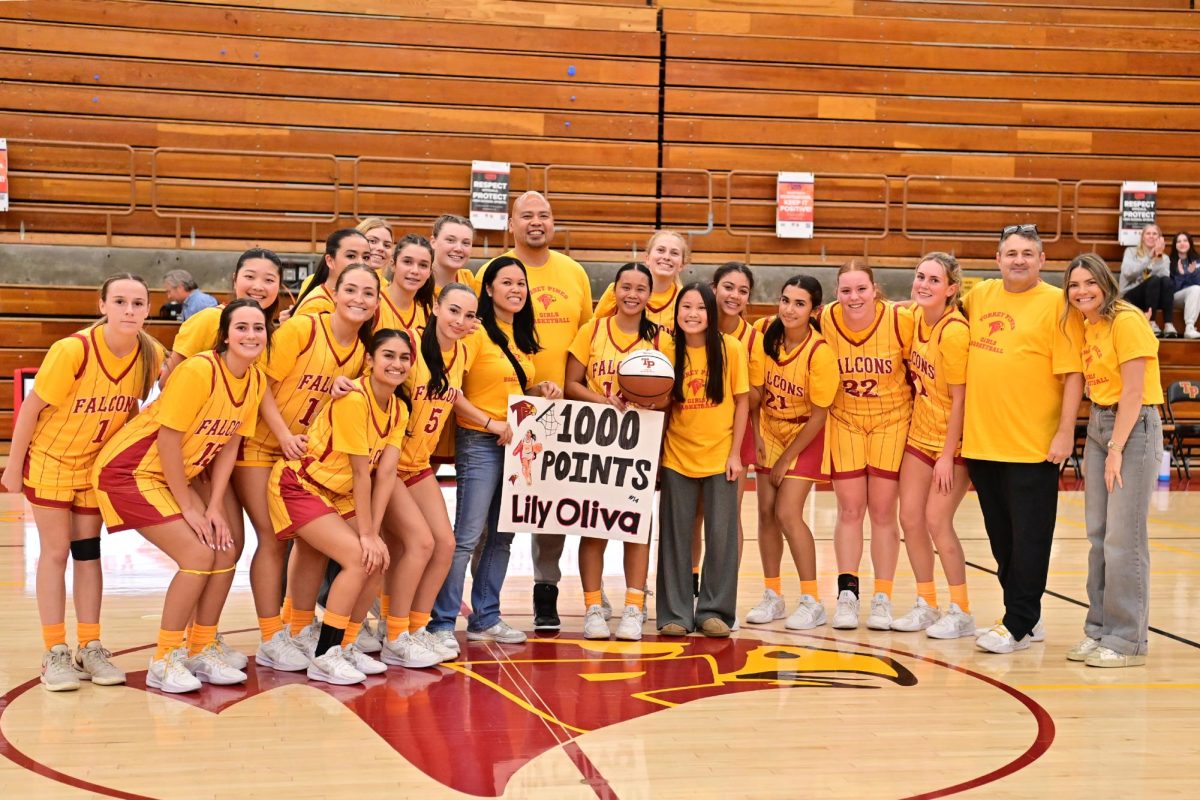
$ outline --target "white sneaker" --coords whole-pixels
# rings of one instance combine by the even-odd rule
[[[308,624],[300,633],[292,637],[291,636],[293,645],[310,658],[314,655],[319,639],[321,626],[321,622],[314,617],[313,621]]]
[[[230,647],[225,643],[220,633],[218,633],[215,638],[214,643],[218,653],[223,662],[235,669],[243,671],[248,667],[248,657],[240,651]]]
[[[350,665],[365,675],[376,675],[387,671],[387,665],[364,653],[358,647],[356,642],[342,649],[343,656]]]
[[[946,612],[935,622],[925,629],[925,633],[929,638],[940,639],[953,639],[975,635],[975,623],[972,615],[963,612],[957,604],[951,602]]]
[[[353,645],[358,648],[361,653],[375,653],[381,651],[381,645],[378,639],[365,621],[358,633]]]
[[[610,638],[612,633],[603,613],[602,605],[592,605],[587,608],[583,625],[583,635],[585,639],[597,640]]]
[[[524,643],[527,639],[526,633],[512,628],[506,621],[501,620],[494,625],[482,631],[473,631],[468,629],[466,638],[470,641],[494,641],[506,644],[517,644]]]
[[[42,660],[40,681],[45,689],[52,692],[76,690],[80,688],[81,675],[73,666],[70,648],[65,644],[59,644],[44,653]]]
[[[1086,637],[1067,652],[1066,655],[1067,660],[1077,662],[1082,662],[1086,661],[1088,655],[1101,646],[1100,640]]]
[[[385,643],[381,652],[383,663],[390,665],[399,666],[412,669],[434,667],[442,661],[439,655],[425,647],[406,631],[393,640],[389,640]]]
[[[892,621],[891,626],[892,630],[904,632],[913,632],[925,630],[939,620],[938,610],[930,606],[924,599],[919,597],[911,610],[900,618]]]
[[[300,649],[288,635],[287,630],[280,630],[268,640],[261,642],[256,651],[255,658],[256,664],[262,666],[285,672],[293,672],[306,669],[308,664],[308,655]]]
[[[1029,635],[1032,642],[1041,642],[1045,640],[1046,636],[1044,624],[1041,618],[1039,619]]]
[[[1186,325],[1183,335],[1183,338],[1193,340],[1200,339],[1200,333],[1194,325]]]
[[[458,650],[447,647],[441,644],[435,636],[422,627],[412,634],[413,639],[426,649],[431,651],[436,654],[441,662],[453,661],[457,659],[458,655]]]
[[[456,658],[461,652],[461,647],[453,630],[441,630],[434,632],[428,632],[438,646],[453,653]]]
[[[199,690],[202,682],[191,673],[185,663],[187,659],[186,648],[180,647],[170,651],[161,660],[150,659],[146,677],[146,685],[169,693],[182,693]]]
[[[1161,336],[1162,331],[1156,322],[1151,319],[1149,322],[1152,332],[1156,336]]]
[[[818,627],[828,622],[825,608],[817,599],[810,595],[804,594],[801,598],[795,610],[785,621],[785,628],[792,630],[806,630]],[[857,613],[855,619],[857,623]]]
[[[636,605],[627,605],[617,626],[615,635],[618,640],[631,641],[638,641],[642,638],[643,628],[642,608]]]
[[[89,680],[95,685],[107,686],[124,684],[126,680],[125,673],[109,661],[112,654],[98,641],[94,641],[88,643],[86,647],[79,648],[76,654],[74,664],[80,680]]]
[[[1119,668],[1144,665],[1146,661],[1146,655],[1123,654],[1101,645],[1088,654],[1085,660],[1086,665],[1090,667],[1111,668]]]
[[[605,621],[610,621],[613,615],[613,608],[603,589],[601,591],[601,606],[603,613],[603,617]]]
[[[248,678],[245,673],[231,666],[223,660],[214,640],[198,654],[187,658],[184,663],[187,669],[199,680],[215,685],[232,685],[245,682]]]
[[[782,596],[769,589],[764,589],[761,601],[747,613],[745,619],[748,624],[766,624],[782,618],[787,615],[785,602]]]
[[[839,594],[835,611],[831,624],[834,629],[849,630],[857,629],[859,624],[859,599],[851,590],[843,590]]]
[[[1031,639],[1030,634],[1020,640],[1016,640],[1001,622],[976,639],[976,644],[980,649],[997,654],[1007,654],[1019,650],[1027,649],[1030,645]]]
[[[376,621],[375,636],[376,640],[380,646],[380,652],[382,649],[383,645],[388,639],[387,623],[386,618],[382,617]]]
[[[333,646],[320,656],[311,657],[307,671],[307,677],[311,680],[321,681],[336,685],[351,685],[363,682],[366,676],[345,658],[342,646]]]
[[[886,593],[875,593],[872,600],[871,609],[867,622],[867,628],[874,630],[890,630],[892,626],[891,601]]]
[[[1172,323],[1168,322],[1163,327],[1163,332],[1164,338],[1178,338],[1179,335],[1177,330]]]

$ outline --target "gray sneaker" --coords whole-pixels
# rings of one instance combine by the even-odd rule
[[[107,686],[124,684],[126,680],[125,673],[109,661],[112,654],[98,641],[94,640],[85,647],[79,648],[75,656],[75,668],[80,674],[80,680],[89,680],[95,685]]]
[[[507,644],[517,644],[524,643],[527,639],[526,634],[513,628],[505,621],[501,620],[484,631],[473,631],[468,629],[466,638],[470,641],[494,641]]]
[[[78,690],[80,686],[80,675],[73,666],[70,648],[65,644],[59,644],[43,654],[40,680],[45,690],[54,692]]]

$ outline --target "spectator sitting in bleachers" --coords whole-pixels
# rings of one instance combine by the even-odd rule
[[[1125,248],[1120,275],[1120,293],[1122,297],[1145,313],[1155,335],[1165,338],[1179,338],[1172,321],[1175,287],[1171,279],[1170,265],[1165,252],[1165,245],[1160,228],[1151,222],[1142,229],[1139,245]],[[1164,326],[1160,329],[1154,318],[1156,311],[1162,311]]]
[[[216,298],[200,290],[197,283],[190,273],[181,269],[168,271],[163,278],[167,299],[172,303],[179,303],[181,308],[178,318],[180,322],[186,321],[190,316],[201,310],[219,305]]]
[[[1200,332],[1195,327],[1200,314],[1200,256],[1192,245],[1190,233],[1180,232],[1175,236],[1173,254],[1171,260],[1171,275],[1175,291],[1174,298],[1174,306],[1183,306],[1185,327],[1183,335],[1185,339],[1200,339]]]

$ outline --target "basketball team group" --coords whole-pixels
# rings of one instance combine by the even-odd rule
[[[756,277],[744,262],[726,262],[706,282],[680,283],[690,252],[683,236],[661,230],[650,237],[642,262],[623,265],[594,308],[589,278],[579,263],[551,248],[555,220],[547,198],[528,191],[511,204],[513,249],[470,271],[474,230],[466,218],[443,214],[427,239],[374,218],[330,235],[317,269],[292,302],[282,287],[282,262],[260,247],[241,254],[232,272],[234,300],[186,319],[169,352],[142,329],[151,307],[147,283],[129,273],[110,276],[100,289],[98,322],[52,345],[18,414],[2,487],[28,498],[41,541],[35,588],[45,646],[40,681],[51,692],[125,682],[101,638],[101,531],[135,530],[178,566],[166,592],[147,685],[172,693],[246,681],[249,656],[223,641],[218,629],[250,521],[257,539],[249,576],[261,639],[255,665],[346,686],[393,667],[422,670],[459,657],[458,617],[465,614],[465,640],[517,646],[527,638],[500,614],[513,533],[498,528],[505,453],[516,445],[507,419],[510,394],[606,403],[625,414],[634,404],[616,385],[617,365],[633,350],[658,349],[675,368],[660,464],[659,542],[654,592],[649,592],[649,544],[623,544],[624,595],[611,604],[602,583],[606,538],[533,535],[533,628],[556,631],[563,548],[577,546],[586,639],[641,639],[652,594],[658,635],[726,637],[740,624],[782,623],[792,630],[866,627],[950,639],[972,636],[981,650],[1007,655],[1044,639],[1041,613],[1057,510],[1059,468],[1074,450],[1076,419],[1086,387],[1091,410],[1085,451],[1089,605],[1083,639],[1064,655],[1094,668],[1144,664],[1148,637],[1148,508],[1162,452],[1158,343],[1144,313],[1122,299],[1107,263],[1090,253],[1069,263],[1061,289],[1040,279],[1045,257],[1036,226],[1008,225],[997,238],[998,279],[983,280],[966,295],[957,259],[935,251],[916,263],[909,300],[886,300],[867,265],[854,259],[839,267],[833,299],[812,275],[784,280],[775,313],[752,324],[744,316]],[[970,484],[976,488],[1005,605],[999,623],[977,631],[954,516]],[[743,535],[740,508],[751,465],[758,512],[757,540],[765,583],[761,601],[739,620],[736,606]],[[833,535],[837,586],[820,586],[813,533],[803,517],[807,496],[821,482],[831,482],[838,510]],[[902,542],[916,580],[904,613],[893,612],[893,586]],[[433,470],[448,459],[456,466],[453,522]],[[66,633],[66,571],[70,560],[77,647],[71,650]],[[780,571],[786,552],[800,579],[789,603]],[[872,585],[867,592],[859,576],[868,518]],[[939,599],[934,576],[939,560],[949,594]],[[162,394],[141,407],[156,383]]]

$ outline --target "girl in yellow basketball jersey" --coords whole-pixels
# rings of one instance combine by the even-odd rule
[[[646,317],[669,335],[673,331],[675,302],[681,287],[678,276],[688,264],[691,250],[683,237],[671,231],[661,230],[653,233],[646,245],[646,251],[643,263],[653,278],[651,294],[646,305]],[[614,314],[617,306],[614,281],[605,291],[597,304],[595,316],[602,317]]]
[[[430,459],[452,415],[483,426],[494,427],[502,440],[508,441],[507,425],[493,423],[490,417],[475,407],[462,392],[463,380],[478,349],[463,341],[474,328],[478,301],[473,291],[463,284],[451,283],[442,290],[422,335],[412,377],[412,410],[397,467],[399,476],[388,502],[384,525],[393,557],[386,584],[385,639],[382,658],[386,663],[409,667],[426,667],[455,657],[458,651],[439,645],[426,628],[436,597],[445,580],[454,553],[455,539],[445,504]]]
[[[102,592],[99,508],[91,481],[92,465],[103,446],[138,410],[139,399],[144,399],[157,376],[163,356],[162,347],[142,330],[149,310],[149,289],[140,277],[124,274],[109,277],[100,288],[100,320],[88,328],[53,344],[38,370],[33,390],[23,401],[14,429],[7,465],[0,480],[0,491],[23,492],[31,504],[41,543],[35,586],[46,651],[42,658],[41,682],[50,692],[78,689],[81,678],[102,686],[124,683],[124,673],[109,662],[110,652],[100,643],[100,612]],[[73,593],[77,622],[78,646],[74,661],[65,638],[65,577],[68,555],[73,559]]]
[[[967,594],[965,558],[952,522],[970,482],[960,451],[965,409],[966,362],[970,340],[968,323],[956,304],[963,278],[957,260],[947,253],[933,252],[922,258],[916,269],[912,292],[917,317],[908,368],[915,394],[911,424],[901,468],[899,505],[906,550],[916,577],[918,598],[912,610],[892,622],[893,631],[925,631],[929,637],[943,639],[975,635],[975,627]],[[939,617],[934,578],[934,550],[935,545],[948,580],[951,601],[946,613]]]
[[[370,246],[364,234],[353,228],[336,230],[327,237],[325,253],[310,282],[300,291],[291,315],[309,314],[332,311],[334,306],[333,295],[338,277],[350,263],[365,263],[370,255]]]
[[[406,234],[395,246],[394,267],[389,277],[389,283],[381,294],[379,310],[376,320],[376,329],[386,328],[406,330],[419,337],[423,331],[434,301],[434,281],[432,275],[432,265],[433,251],[427,239],[415,234]]]
[[[661,349],[659,328],[648,319],[647,307],[653,280],[650,270],[645,265],[630,263],[619,268],[612,285],[615,310],[612,315],[595,317],[582,326],[570,348],[566,370],[565,394],[568,399],[610,404],[623,413],[627,406],[617,387],[617,369],[623,358],[636,349]],[[604,551],[608,543],[607,539],[583,536],[579,544],[579,570],[584,593],[585,615],[583,633],[587,639],[607,639],[611,635],[601,602]],[[649,544],[626,543],[623,548],[626,583],[624,610],[616,631],[617,639],[635,641],[641,639],[649,552]]]
[[[277,315],[282,278],[282,261],[274,252],[261,248],[253,248],[242,253],[237,261],[233,275],[233,287],[235,299],[247,297],[255,300],[265,311],[269,320],[274,320]],[[223,305],[204,309],[188,318],[177,331],[167,363],[167,375],[185,359],[216,347],[219,323]]]
[[[908,384],[905,365],[914,333],[912,312],[880,297],[869,266],[852,259],[838,270],[836,301],[821,316],[821,331],[837,357],[842,387],[832,404],[827,425],[825,464],[833,483],[838,509],[834,538],[838,567],[838,603],[832,622],[833,628],[852,629],[858,626],[858,570],[862,555],[864,519],[869,513],[872,527],[871,552],[876,584],[867,627],[878,630],[891,629],[891,591],[899,550],[899,531],[896,515],[899,471],[907,438],[913,395]]]
[[[341,568],[331,585],[316,642],[306,651],[309,657],[308,678],[339,685],[361,683],[367,674],[382,674],[387,666],[365,654],[355,643],[369,609],[378,592],[389,561],[388,548],[380,534],[382,512],[394,484],[396,467],[408,418],[408,397],[403,387],[411,368],[413,349],[407,332],[384,328],[373,335],[367,358],[368,374],[353,382],[354,390],[324,405],[310,429],[304,457],[275,463],[268,486],[271,521],[279,540],[296,539],[295,549],[308,552],[306,559],[320,565],[316,571],[294,571],[295,586],[292,597],[315,594],[327,558],[336,561]]]
[[[462,386],[466,398],[487,417],[482,422],[460,415],[456,435],[456,514],[454,528],[455,545],[448,573],[438,593],[427,629],[441,647],[459,651],[454,629],[461,605],[465,574],[478,547],[479,557],[474,570],[467,634],[468,640],[524,643],[526,634],[509,626],[500,615],[500,592],[507,570],[513,533],[498,529],[505,446],[511,439],[511,430],[506,422],[510,395],[537,395],[556,400],[562,396],[561,388],[547,381],[534,384],[535,371],[532,356],[540,350],[525,268],[521,261],[511,256],[499,256],[482,271],[478,313],[480,325],[467,344],[475,354]]]
[[[302,458],[307,442],[306,431],[329,400],[331,386],[337,377],[358,378],[362,373],[366,350],[369,344],[380,291],[378,274],[364,263],[345,268],[335,285],[333,313],[293,316],[274,333],[272,349],[263,366],[274,403],[263,402],[254,436],[244,438],[231,481],[240,505],[236,517],[244,509],[257,534],[258,543],[250,567],[250,578],[262,640],[256,655],[256,664],[286,671],[297,671],[308,667],[308,657],[293,646],[280,616],[279,601],[286,549],[275,537],[267,500],[270,471],[281,458]],[[297,632],[311,621],[312,605],[298,605]]]
[[[657,622],[662,635],[682,636],[698,628],[705,636],[727,637],[735,620],[737,580],[737,482],[744,471],[739,452],[748,414],[749,380],[746,349],[732,337],[719,333],[716,300],[709,284],[693,283],[683,288],[676,303],[674,358],[676,379],[661,468],[660,541],[657,587]],[[691,544],[696,510],[702,498],[704,513],[705,553],[698,599],[694,601],[691,578]]]
[[[437,291],[451,283],[461,283],[476,289],[474,274],[469,268],[475,230],[468,218],[451,214],[443,214],[435,220],[432,227],[430,243],[433,251],[433,275]]]
[[[751,377],[762,403],[753,412],[758,472],[757,488],[759,505],[759,547],[766,585],[761,603],[747,614],[746,622],[763,624],[785,617],[786,613],[781,584],[780,567],[785,539],[801,579],[801,596],[795,611],[787,618],[786,627],[799,630],[815,628],[827,622],[826,611],[819,599],[815,548],[812,533],[803,518],[803,507],[813,484],[829,479],[822,472],[824,429],[828,408],[839,388],[839,373],[832,349],[811,326],[812,313],[822,305],[821,283],[809,275],[792,277],[783,285],[777,315],[756,347],[764,364],[761,374]]]
[[[217,683],[244,682],[246,675],[223,661],[215,642],[218,619],[233,577],[235,546],[223,499],[242,437],[254,434],[260,400],[266,391],[265,378],[253,363],[270,343],[270,328],[264,312],[251,298],[233,301],[222,311],[217,349],[186,359],[176,370],[161,396],[103,447],[93,474],[100,508],[110,532],[134,528],[178,564],[179,570],[166,591],[156,650],[147,673],[147,685],[172,693],[198,690],[201,680]],[[194,615],[189,644],[191,655],[183,647],[185,628]],[[197,480],[212,465],[208,481]]]

